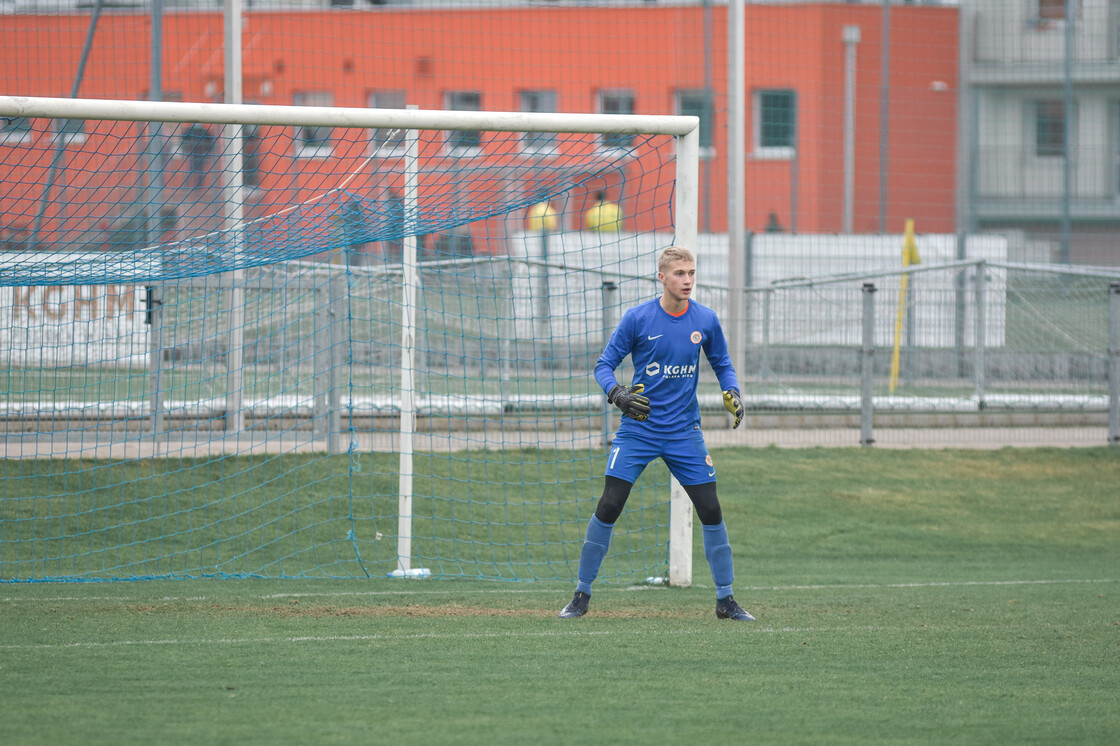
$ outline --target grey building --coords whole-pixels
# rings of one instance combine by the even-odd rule
[[[1032,237],[1049,242],[1053,261],[1120,265],[1120,0],[961,0],[960,222],[962,230],[1020,229]]]

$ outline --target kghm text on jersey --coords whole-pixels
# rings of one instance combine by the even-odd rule
[[[665,378],[669,378],[686,377],[695,375],[698,367],[696,364],[686,365],[667,365],[663,366],[658,362],[655,361],[647,365],[645,369],[646,375],[651,376],[661,375]]]

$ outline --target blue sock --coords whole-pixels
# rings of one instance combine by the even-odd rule
[[[608,550],[614,524],[606,524],[593,515],[589,523],[581,553],[577,577],[576,591],[591,594],[591,585],[597,576],[601,564]]]
[[[715,525],[703,525],[703,540],[705,555],[709,564],[716,587],[717,600],[732,595],[732,586],[734,579],[734,571],[731,547],[729,541],[725,523],[722,521]]]

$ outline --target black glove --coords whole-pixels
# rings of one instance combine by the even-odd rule
[[[745,412],[740,393],[737,389],[730,389],[723,392],[723,400],[725,408],[734,416],[733,430],[740,425]]]
[[[607,401],[619,408],[624,415],[639,421],[643,421],[647,419],[650,412],[650,402],[648,398],[640,395],[644,388],[643,383],[628,387],[617,384],[607,394]]]

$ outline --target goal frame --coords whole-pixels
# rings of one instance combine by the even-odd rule
[[[219,124],[234,128],[245,125],[302,126],[404,130],[407,137],[421,130],[515,132],[566,132],[584,134],[650,134],[676,137],[676,172],[674,188],[674,227],[677,244],[695,248],[698,236],[699,168],[699,118],[695,116],[465,111],[262,105],[8,96],[0,96],[0,117]],[[691,586],[693,543],[692,506],[680,484],[673,478],[670,486],[669,585],[681,587]],[[420,575],[410,567],[411,513],[411,475],[402,452],[398,524],[398,573],[403,576]],[[239,168],[234,168],[223,185],[229,206],[227,215],[236,225],[244,197]],[[415,242],[405,253],[405,277],[416,277]],[[225,157],[239,163],[241,137],[231,137]],[[415,411],[402,412],[402,432],[413,430]]]

